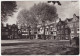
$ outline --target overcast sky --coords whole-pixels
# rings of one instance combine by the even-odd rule
[[[60,1],[62,5],[60,6],[56,4],[55,5],[57,9],[57,11],[59,18],[62,18],[60,19],[65,20],[67,18],[72,18],[74,13],[78,16],[79,16],[79,2],[75,2],[65,1]],[[15,14],[11,17],[9,17],[7,23],[11,24],[15,24],[17,20],[17,16],[20,10],[24,8],[29,9],[36,3],[37,4],[41,1],[18,1],[17,3],[17,7],[18,9],[16,13],[13,13]],[[44,2],[43,0],[42,2]],[[46,0],[45,2],[47,2]]]

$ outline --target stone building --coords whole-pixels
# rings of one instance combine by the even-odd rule
[[[67,23],[67,24],[71,30],[71,35],[70,33],[71,38],[78,37],[79,37],[80,30],[79,29],[79,16],[75,16],[77,15],[75,14],[74,13],[73,18],[68,18],[65,20]]]
[[[20,28],[21,32],[21,38],[28,38],[29,33],[28,28],[27,26],[23,25],[22,24]],[[30,34],[31,34],[31,33],[30,32]]]
[[[61,19],[59,19],[59,21],[56,26],[57,28],[57,38],[55,39],[62,40],[69,40],[70,38],[70,29],[65,21],[61,21]]]
[[[49,32],[51,36],[51,39],[56,39],[57,33],[56,24],[58,23],[53,22],[55,23],[51,23],[49,26]]]
[[[36,38],[37,30],[38,29],[34,29],[32,26],[22,25],[21,28],[21,32],[22,38],[32,39]]]
[[[41,26],[39,27],[38,28],[38,34],[40,38],[44,38],[43,36],[45,33],[45,38],[47,39],[55,39],[56,35],[56,23],[51,23],[49,24],[48,24],[44,26],[39,25]]]
[[[5,27],[2,22],[1,27],[1,39],[8,39],[9,34],[9,30],[7,26]]]
[[[5,28],[2,24],[1,31],[1,35],[2,39],[11,39],[18,38],[18,29],[17,25],[13,24],[14,25],[10,25],[6,24]]]
[[[11,29],[10,33],[11,31],[10,38],[12,39],[19,38],[18,35],[18,26],[14,24],[11,26]]]

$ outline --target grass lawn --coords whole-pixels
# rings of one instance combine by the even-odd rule
[[[24,39],[20,40],[19,39],[17,40],[2,40],[1,47],[1,54],[4,55],[50,55],[63,54],[61,55],[70,54],[74,54],[74,51],[77,49],[73,48],[69,48],[64,45],[58,44],[59,43],[57,40],[57,42],[54,40],[28,40]],[[11,42],[10,43],[10,41],[11,41]],[[67,44],[66,43],[66,45],[67,45]]]

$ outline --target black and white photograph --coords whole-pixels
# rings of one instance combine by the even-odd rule
[[[80,31],[79,24],[79,2],[78,0],[74,1],[68,1],[52,0],[54,1],[50,0],[52,1],[1,1],[1,55],[17,55],[15,56],[20,55],[79,55],[79,35]]]

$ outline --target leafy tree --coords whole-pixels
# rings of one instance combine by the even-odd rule
[[[2,1],[1,4],[1,20],[2,22],[7,20],[8,15],[9,16],[12,16],[13,14],[14,11],[15,13],[16,7],[17,6],[15,1]]]
[[[19,13],[17,17],[18,21],[18,22],[20,25],[24,25],[28,28],[29,32],[29,36],[30,36],[30,32],[31,28],[35,29],[37,27],[36,24],[37,26],[37,21],[34,14],[28,10],[24,9],[22,9]]]
[[[50,5],[46,3],[41,3],[37,4],[36,6],[36,4],[32,7],[30,11],[32,11],[38,21],[42,21],[41,22],[44,28],[44,39],[45,37],[45,25],[47,21],[50,21],[51,22],[56,20],[58,16],[56,7],[54,5]]]
[[[57,12],[57,10],[55,6],[47,4],[48,3],[40,3],[37,5],[35,4],[31,9],[31,10],[34,14],[35,16],[36,14],[37,19],[42,21],[43,22],[44,21],[45,23],[48,19],[48,21],[52,21],[52,20],[57,19],[55,18],[59,15],[55,12]],[[53,19],[53,18],[54,18],[55,19]],[[46,21],[45,22],[45,20],[46,20]]]
[[[28,26],[32,26],[32,27],[37,24],[37,21],[34,14],[28,10],[24,9],[22,9],[19,13],[17,17],[19,25],[20,24],[21,25],[25,24],[24,25],[26,24]]]

